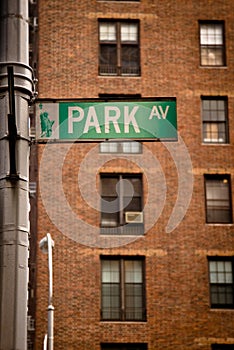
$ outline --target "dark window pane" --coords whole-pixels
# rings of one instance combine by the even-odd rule
[[[119,199],[116,197],[107,196],[102,196],[101,207],[101,226],[106,227],[114,227],[118,225],[119,223]],[[113,189],[115,188],[111,188],[112,183],[114,182],[110,181],[110,192],[115,190]],[[104,192],[108,192],[108,188],[103,188]]]
[[[114,197],[112,196],[117,196],[117,186],[119,179],[120,178],[111,176],[105,177],[103,176],[101,181],[102,187],[102,195],[105,196],[109,196]]]
[[[129,197],[125,197],[123,198],[124,208],[124,212],[133,211],[141,211],[141,198],[139,197],[132,197],[134,198]]]
[[[233,305],[233,287],[231,286],[227,286],[211,285],[211,304],[216,304],[223,305],[227,304],[228,305]]]
[[[123,74],[135,75],[139,75],[139,70],[140,72],[139,65],[139,50],[137,46],[129,45],[122,45],[121,59],[122,73]]]
[[[102,287],[102,318],[105,319],[120,319],[120,288],[119,284],[103,284]]]
[[[218,260],[220,259],[213,260],[209,260],[209,267],[210,287],[210,291],[211,305],[214,307],[233,308],[234,304],[234,295],[233,272],[233,260],[228,260],[227,258],[224,260]]]
[[[214,350],[234,350],[234,344],[212,344],[211,349]]]
[[[228,142],[227,133],[227,124],[226,105],[226,101],[218,99],[203,99],[202,102],[202,109],[203,131],[203,141],[207,143],[224,143]]]
[[[221,176],[219,180],[217,176],[213,179],[206,179],[206,203],[207,223],[232,223],[232,216],[230,192],[230,186],[229,182],[228,177]]]
[[[142,191],[142,182],[141,177],[135,177],[123,176],[124,179],[129,181],[131,184],[130,188],[131,187],[133,188],[134,194],[135,196],[140,195],[141,195]],[[124,194],[127,195],[128,185],[125,181],[124,186]]]
[[[116,45],[108,45],[104,44],[106,45],[100,45],[100,73],[105,74],[116,74],[117,72],[117,49]]]
[[[130,319],[134,320],[143,319],[144,317],[143,290],[143,286],[142,281],[143,283],[142,268],[142,261],[132,261],[127,260],[125,263],[125,295],[126,315],[126,319],[130,320]]]
[[[139,57],[139,53],[138,22],[134,21],[116,21],[114,22],[100,22],[99,25],[100,55],[99,62],[99,73],[105,75],[140,75]]]
[[[126,319],[133,319],[131,320],[143,319],[143,311],[144,313],[143,306],[143,295],[142,284],[131,284],[127,283],[129,284],[125,284],[125,293],[126,293],[125,297],[126,307]]]
[[[101,192],[102,196],[101,205],[101,234],[123,234],[138,235],[144,233],[144,226],[142,220],[127,224],[128,220],[126,222],[126,212],[141,212],[142,208],[142,178],[138,175],[121,175],[111,176],[106,175],[101,176]],[[112,228],[117,228],[117,230],[113,230]]]
[[[207,210],[207,223],[230,223],[231,221],[231,214],[229,208],[228,210],[212,208]]]
[[[143,269],[142,260],[126,259],[121,258],[118,260],[112,260],[104,259],[102,262],[102,319],[107,320],[118,320],[127,321],[134,320],[139,321],[145,319],[145,305],[144,296],[143,273]]]

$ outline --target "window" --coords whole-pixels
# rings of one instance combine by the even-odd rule
[[[211,347],[212,350],[233,350],[234,348],[234,344],[212,344]]]
[[[99,21],[99,41],[100,45],[99,50],[99,75],[123,75],[136,76],[140,75],[140,67],[139,44],[139,23],[136,21],[132,21],[124,22],[126,21],[109,22]]]
[[[230,190],[230,175],[205,175],[205,181],[206,203],[206,223],[232,223],[232,210]]]
[[[200,42],[201,64],[203,66],[225,66],[225,56],[224,33],[224,22],[200,22]]]
[[[144,275],[144,258],[135,258],[129,257],[124,258],[114,257],[103,257],[101,261],[102,277],[102,295],[101,318],[103,320],[135,321],[144,321],[146,317],[145,304]]]
[[[211,307],[220,308],[233,308],[234,304],[234,294],[233,271],[233,267],[234,259],[233,257],[227,258],[228,257],[220,258],[213,257],[209,259],[209,265],[210,287],[210,293]]]
[[[101,143],[100,144],[100,153],[127,153],[134,154],[141,153],[142,150],[141,143],[134,141],[106,141]]]
[[[110,344],[102,344],[101,346],[101,350],[147,350],[147,344],[140,343],[130,343],[126,344],[120,343],[114,343]]]
[[[101,174],[101,234],[129,234],[138,235],[144,233],[142,206],[142,175],[140,174],[133,175],[125,174]]]
[[[202,111],[203,133],[203,142],[208,143],[228,143],[228,132],[227,109],[227,98],[216,98],[202,97]]]

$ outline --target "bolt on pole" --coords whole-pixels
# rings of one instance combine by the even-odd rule
[[[33,95],[34,87],[32,70],[29,66],[28,49],[28,39],[29,35],[28,0],[0,0],[0,7],[0,349],[9,350],[27,350],[27,303],[29,231],[29,157],[30,143],[28,128],[28,104]]]

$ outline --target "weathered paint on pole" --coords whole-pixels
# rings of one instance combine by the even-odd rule
[[[28,188],[29,170],[29,157],[28,104],[33,92],[32,70],[28,65],[28,0],[1,0],[0,5],[0,349],[9,350],[15,349],[22,350],[27,350],[27,295],[28,273],[28,255],[29,215],[29,192]],[[9,68],[11,66],[13,87],[9,88]],[[11,137],[15,143],[10,142]],[[14,105],[15,109],[10,107]]]

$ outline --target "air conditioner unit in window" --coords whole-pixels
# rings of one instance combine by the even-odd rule
[[[125,219],[126,223],[136,223],[138,224],[143,223],[143,212],[136,212],[130,211],[132,212],[125,212]]]

